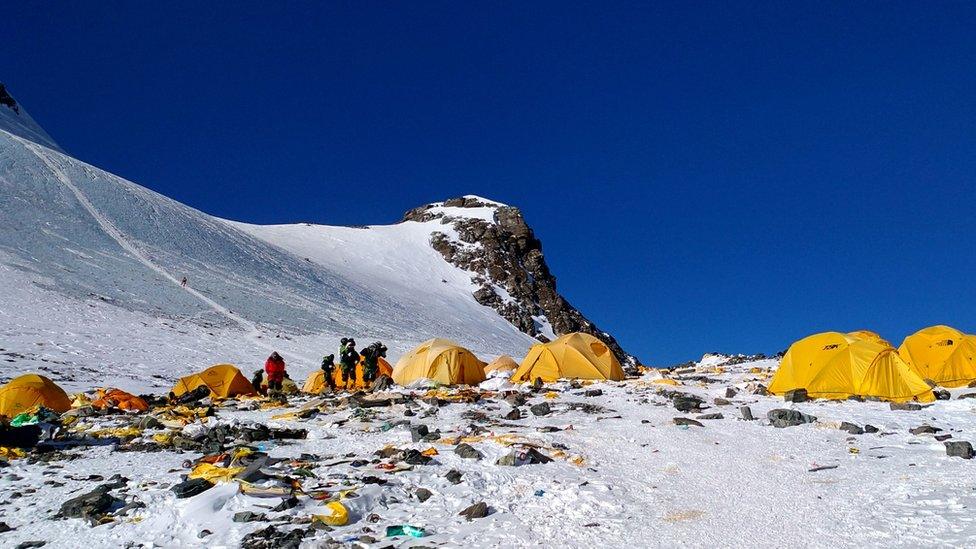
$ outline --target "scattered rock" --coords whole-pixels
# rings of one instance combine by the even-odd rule
[[[532,413],[537,416],[545,416],[551,414],[551,408],[547,402],[541,402],[543,403],[536,404],[530,407]]]
[[[943,429],[935,427],[925,424],[921,425],[921,426],[910,429],[909,432],[914,435],[930,434],[934,434],[939,432],[943,430]]]
[[[424,502],[428,500],[433,495],[431,491],[425,488],[418,488],[414,493],[420,502]]]
[[[428,427],[423,424],[418,424],[410,428],[411,438],[413,442],[419,442],[423,440],[429,433]]]
[[[725,393],[725,398],[728,399],[734,398],[737,394],[738,392],[735,388],[731,387],[727,387]]]
[[[522,393],[515,392],[509,394],[505,396],[504,401],[516,408],[521,406],[525,404],[528,398]]]
[[[161,429],[165,426],[156,418],[150,415],[147,415],[140,418],[136,425],[139,429],[143,430],[152,429]]]
[[[483,454],[479,451],[470,445],[466,443],[462,443],[457,446],[454,451],[458,456],[464,459],[471,459],[480,460],[483,458]]]
[[[462,473],[452,468],[445,476],[448,481],[455,485],[461,483],[462,479]]]
[[[796,426],[803,424],[816,422],[817,417],[805,414],[796,410],[784,409],[775,409],[768,412],[767,417],[774,427],[781,428]]]
[[[731,401],[724,398],[716,397],[713,401],[714,404],[718,406],[724,406],[731,405]]]
[[[684,396],[675,396],[672,401],[675,408],[680,412],[686,413],[690,412],[701,411],[703,402],[699,397],[692,395],[686,395]]]
[[[867,433],[876,433],[880,431],[880,429],[879,428],[869,424],[865,424],[863,428],[864,432]]]
[[[720,413],[710,413],[708,414],[703,414],[696,417],[696,419],[701,420],[717,420],[724,419],[724,415]]]
[[[510,420],[517,420],[521,419],[521,411],[517,408],[512,408],[504,417],[505,419]]]
[[[532,448],[521,451],[513,450],[508,454],[500,458],[496,461],[496,465],[503,466],[517,466],[535,464],[545,464],[553,461],[551,458]]]
[[[750,406],[741,406],[740,411],[743,420],[749,421],[756,420],[752,413]]]
[[[960,457],[964,459],[972,459],[976,454],[970,442],[964,441],[949,441],[944,442],[947,456],[952,457]]]
[[[26,541],[19,544],[14,549],[28,549],[37,548],[45,546],[47,542],[42,540],[37,540],[33,541]]]
[[[210,536],[214,533],[213,532],[207,529],[203,529],[205,530],[201,530],[198,534],[198,538],[202,539]]]
[[[233,518],[233,522],[245,523],[250,522],[266,521],[267,519],[266,515],[262,513],[256,513],[248,511],[240,512],[234,514]]]
[[[938,400],[951,400],[951,395],[949,391],[944,389],[933,389],[933,393],[937,401]]]
[[[14,530],[14,528],[10,527],[7,523],[3,522],[0,522],[0,533],[3,533],[8,532]]]
[[[306,536],[309,532],[302,529],[295,529],[287,532],[278,530],[275,526],[271,525],[263,529],[258,530],[247,535],[242,540],[241,545],[242,549],[298,549]]]
[[[905,402],[901,403],[895,402],[889,402],[890,410],[909,411],[916,411],[921,410],[925,407],[920,404],[915,402]]]
[[[472,505],[463,510],[459,514],[459,516],[463,516],[470,520],[487,517],[490,513],[490,510],[487,504],[483,501]]]
[[[680,426],[691,426],[704,427],[704,425],[698,421],[689,418],[679,417],[674,417],[673,420],[674,424]]]
[[[114,484],[104,484],[89,492],[65,501],[56,515],[63,518],[80,518],[88,520],[90,524],[94,525],[106,514],[123,505],[123,501],[109,494],[109,490],[120,487]]]
[[[954,436],[950,434],[944,434],[940,435],[934,435],[933,438],[937,441],[945,441],[950,439]]]
[[[603,391],[600,389],[588,389],[584,392],[584,396],[589,397],[595,397],[603,395]]]
[[[404,452],[403,462],[413,465],[428,465],[432,460],[432,458],[424,455],[419,451],[414,449],[411,449]]]
[[[370,387],[370,392],[373,393],[381,392],[390,390],[395,384],[392,379],[388,376],[384,375],[380,375],[373,381]]]
[[[807,390],[804,388],[797,388],[786,392],[784,395],[784,402],[791,402],[796,403],[803,402],[809,400]]]
[[[967,399],[976,398],[976,393],[965,393],[958,396],[957,399]]]
[[[297,497],[291,495],[291,497],[283,499],[279,505],[275,506],[272,510],[274,512],[278,512],[288,510],[293,508],[299,505],[299,501]]]
[[[839,430],[845,431],[853,435],[859,435],[864,434],[865,430],[855,424],[845,421],[840,424]]]

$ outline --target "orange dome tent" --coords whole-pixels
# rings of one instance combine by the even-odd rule
[[[71,408],[71,401],[65,391],[47,377],[37,374],[26,374],[16,378],[0,388],[0,414],[11,418],[38,405],[45,407],[62,414]]]
[[[218,364],[200,372],[181,378],[173,387],[172,392],[177,396],[194,390],[203,385],[207,386],[211,391],[212,395],[218,398],[228,398],[240,395],[252,395],[256,393],[250,381],[234,366],[230,364]]]

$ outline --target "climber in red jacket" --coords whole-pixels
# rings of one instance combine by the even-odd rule
[[[282,382],[285,377],[286,369],[285,361],[277,352],[273,352],[266,361],[265,369],[269,393],[274,392],[280,392],[282,388]]]

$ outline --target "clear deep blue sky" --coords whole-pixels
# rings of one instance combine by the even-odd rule
[[[976,33],[976,6],[961,2],[714,3],[690,2],[615,4],[420,2],[260,3],[206,7],[191,3],[161,8],[142,2],[18,3],[3,8],[0,78],[66,151],[211,214],[258,223],[378,224],[397,221],[405,209],[469,192],[520,206],[538,234],[563,294],[649,364],[666,364],[694,358],[706,351],[775,352],[812,331],[873,328],[894,341],[927,324],[946,323],[976,331]]]

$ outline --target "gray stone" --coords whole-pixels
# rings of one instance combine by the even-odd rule
[[[152,416],[148,415],[139,419],[136,425],[139,429],[143,430],[150,429],[160,429],[164,427],[162,423],[156,418]]]
[[[937,400],[951,400],[951,395],[949,391],[944,389],[933,389],[933,394]]]
[[[530,407],[532,413],[537,416],[543,416],[551,414],[551,408],[547,402],[541,402],[543,403],[536,404]]]
[[[942,429],[925,424],[921,425],[921,426],[910,429],[909,432],[914,435],[930,434],[934,434],[942,431]]]
[[[872,425],[868,424],[866,424],[863,428],[864,432],[867,433],[876,433],[880,431],[880,429]]]
[[[797,410],[785,409],[775,409],[768,412],[767,417],[774,427],[781,428],[796,426],[808,423],[812,423],[816,421],[817,417],[801,413]]]
[[[521,411],[517,408],[512,408],[504,417],[505,419],[510,420],[517,420],[521,419]]]
[[[463,443],[454,448],[455,454],[464,459],[471,459],[480,460],[483,458],[483,454],[469,444]]]
[[[784,395],[784,402],[791,402],[796,403],[803,402],[809,400],[807,390],[804,388],[797,388],[786,392]]]
[[[462,473],[452,468],[445,476],[446,479],[453,484],[459,484],[462,480]]]
[[[96,487],[92,491],[70,499],[64,502],[60,508],[58,516],[64,518],[80,518],[88,520],[93,525],[103,516],[115,508],[125,505],[123,501],[111,495],[108,491],[118,486],[107,484]]]
[[[419,442],[423,440],[429,433],[428,427],[423,424],[413,425],[410,429],[411,436],[412,442]]]
[[[839,427],[840,430],[845,431],[853,435],[859,435],[864,434],[865,430],[855,424],[848,422],[842,422]]]
[[[739,410],[743,420],[749,421],[756,420],[752,413],[750,406],[742,406]]]
[[[684,396],[675,396],[672,401],[673,404],[676,410],[684,413],[700,411],[702,407],[703,401],[695,395],[686,395]]]
[[[588,390],[584,391],[584,396],[589,397],[594,397],[603,395],[603,391],[600,389],[586,389]]]
[[[233,522],[244,523],[250,522],[263,521],[267,520],[265,514],[261,513],[256,513],[248,511],[242,511],[234,514],[233,518]]]
[[[724,398],[716,397],[713,401],[714,404],[718,406],[723,406],[732,405],[731,401]]]
[[[426,501],[433,495],[431,491],[425,488],[418,488],[414,493],[421,503]]]
[[[703,414],[696,417],[696,419],[701,420],[717,420],[724,419],[723,414],[719,413],[710,413],[708,414]]]
[[[735,388],[731,387],[727,387],[729,388],[726,388],[725,397],[726,399],[730,399],[735,397],[736,396],[738,392]]]
[[[680,426],[692,426],[703,427],[704,425],[698,421],[689,418],[679,417],[674,417],[673,420],[674,424]]]
[[[976,454],[970,442],[964,441],[949,441],[944,442],[947,456],[952,457],[960,457],[964,459],[972,459]]]
[[[958,396],[957,399],[967,399],[976,398],[976,393],[965,393]]]
[[[920,404],[913,402],[905,402],[901,403],[895,402],[890,402],[889,404],[890,410],[901,411],[918,411],[923,409],[925,407]]]

